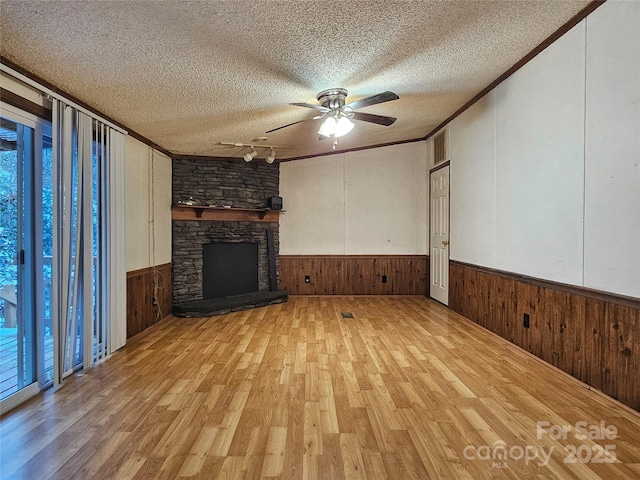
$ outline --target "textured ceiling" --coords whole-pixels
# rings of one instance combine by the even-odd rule
[[[316,103],[317,92],[338,86],[349,90],[348,102],[387,90],[397,93],[401,99],[365,108],[359,111],[397,117],[397,122],[389,127],[359,122],[350,134],[339,139],[338,150],[422,138],[582,9],[590,1],[526,0],[500,1],[401,1],[379,0],[357,1],[274,0],[248,1],[51,1],[0,1],[1,55],[173,153],[215,156],[242,156],[247,150],[219,145],[221,141],[249,143],[272,128],[314,116],[314,110],[288,105],[290,101]],[[319,121],[309,121],[268,134],[267,143],[287,147],[277,151],[279,159],[332,151],[331,141],[318,141]]]

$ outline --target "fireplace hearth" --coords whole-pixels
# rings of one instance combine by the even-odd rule
[[[206,317],[225,314],[236,311],[240,311],[252,308],[256,308],[268,305],[287,302],[288,298],[288,292],[284,290],[279,290],[274,292],[266,291],[209,299],[198,300],[174,305],[174,315],[180,317]]]

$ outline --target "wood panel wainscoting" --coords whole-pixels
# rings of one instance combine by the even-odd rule
[[[154,268],[150,267],[133,271],[127,273],[127,339],[141,332],[158,321],[172,313],[172,263],[155,266],[155,271],[158,276],[158,289],[156,301],[154,306]]]
[[[287,290],[290,295],[426,295],[429,275],[428,255],[279,255],[279,271],[280,287]],[[305,276],[309,276],[309,281],[305,282]]]
[[[640,407],[640,300],[475,266],[450,260],[450,275],[449,307],[455,311],[596,389],[639,411]],[[525,315],[529,316],[529,328],[525,328]]]

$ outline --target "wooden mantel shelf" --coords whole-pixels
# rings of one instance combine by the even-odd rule
[[[280,211],[263,208],[235,208],[183,205],[174,205],[172,208],[172,220],[223,221],[268,222],[276,224],[279,220],[279,215]]]

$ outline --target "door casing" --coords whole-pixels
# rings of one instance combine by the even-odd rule
[[[429,294],[431,298],[443,304],[448,306],[449,270],[449,252],[450,224],[449,207],[450,185],[450,171],[448,160],[430,171],[429,180],[429,200],[430,204],[429,213],[429,249],[430,267]]]

